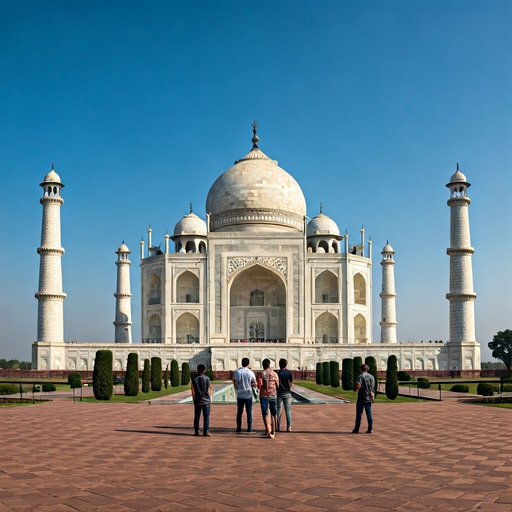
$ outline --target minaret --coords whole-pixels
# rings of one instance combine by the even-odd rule
[[[38,316],[37,341],[48,342],[63,342],[63,302],[66,297],[62,290],[62,279],[61,258],[65,251],[61,246],[60,209],[64,202],[61,196],[61,191],[64,186],[61,182],[59,175],[54,171],[54,167],[52,162],[52,168],[40,185],[43,189],[43,197],[39,200],[43,207],[41,246],[36,250],[40,256],[39,285],[39,290],[35,295],[38,301]]]
[[[383,257],[381,262],[382,268],[382,292],[380,296],[382,300],[382,313],[380,325],[381,327],[381,343],[396,343],[397,339],[396,328],[397,324],[396,317],[396,300],[394,270],[395,262],[393,258],[394,251],[388,242],[381,253]]]
[[[129,258],[130,251],[123,241],[117,252],[118,258],[116,262],[117,268],[117,290],[114,295],[116,299],[116,311],[114,324],[115,326],[115,343],[132,343],[131,328],[131,306],[130,279],[130,268],[131,262]]]
[[[449,324],[449,342],[452,346],[449,352],[449,369],[475,369],[468,367],[467,358],[462,344],[466,342],[477,345],[475,337],[474,302],[476,295],[473,290],[472,257],[475,250],[471,247],[468,208],[470,200],[466,192],[470,185],[467,181],[465,175],[461,173],[457,163],[457,170],[447,185],[450,191],[450,199],[446,202],[450,209],[450,246],[447,250],[450,260],[450,291],[446,296],[450,303]],[[474,361],[478,369],[480,368],[480,358],[478,345],[478,356]],[[461,349],[454,350],[455,346]]]

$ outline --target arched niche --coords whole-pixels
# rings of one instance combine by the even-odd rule
[[[159,315],[154,314],[150,317],[149,324],[149,338],[147,339],[147,343],[161,343],[161,319]]]
[[[258,264],[244,269],[235,275],[230,287],[230,340],[243,340],[255,342],[260,341],[277,341],[282,342],[286,340],[286,291],[284,283],[280,276],[274,272]]]
[[[318,343],[338,343],[338,321],[336,317],[330,313],[326,312],[317,317],[315,321],[315,341]]]
[[[158,274],[152,273],[148,279],[147,284],[148,294],[148,305],[161,304],[161,280]]]
[[[366,324],[367,325],[365,317],[359,313],[354,318],[354,343],[368,343]]]
[[[199,278],[190,271],[186,271],[178,276],[176,284],[177,302],[180,303],[199,303]]]
[[[187,253],[195,253],[196,251],[196,249],[194,241],[191,240],[186,242],[185,251]]]
[[[197,318],[192,314],[187,312],[180,315],[176,322],[176,342],[180,344],[184,344],[199,343],[199,322]]]
[[[366,281],[362,274],[359,273],[355,274],[353,279],[354,291],[354,303],[362,305],[366,305]]]
[[[318,275],[315,280],[315,303],[339,303],[338,290],[338,278],[330,271],[326,270]]]

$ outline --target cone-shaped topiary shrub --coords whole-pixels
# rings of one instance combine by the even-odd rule
[[[412,380],[412,376],[406,372],[404,371],[398,371],[397,373],[397,377],[399,381],[410,381]]]
[[[430,383],[428,379],[423,377],[418,377],[417,379],[417,383],[418,387],[422,389],[426,389],[430,388]]]
[[[81,388],[82,387],[81,374],[79,373],[72,373],[68,375],[67,380],[68,384],[69,384],[71,389]]]
[[[387,366],[385,390],[386,388],[386,395],[388,399],[393,400],[398,396],[398,380],[397,376],[398,368],[397,359],[395,355],[391,355],[388,359]]]
[[[336,361],[331,361],[330,363],[331,379],[331,387],[336,388],[340,387],[339,370],[339,363]]]
[[[343,390],[348,391],[353,390],[353,363],[352,359],[348,358],[344,358],[342,362],[342,386]]]
[[[162,387],[162,365],[160,357],[151,357],[151,391],[161,391]]]
[[[111,350],[99,350],[96,352],[93,376],[93,387],[94,395],[97,400],[109,400],[113,393],[113,355]]]
[[[178,387],[180,383],[179,365],[177,360],[172,360],[171,363],[171,386],[174,387]]]
[[[362,372],[361,373],[362,358],[358,356],[357,356],[353,358],[353,382],[352,386],[354,389],[355,385],[355,381],[357,378]]]
[[[142,392],[145,393],[149,393],[150,389],[150,362],[149,358],[144,360],[144,365],[142,377]]]
[[[374,391],[376,397],[377,394],[378,375],[377,372],[377,363],[375,357],[371,356],[367,356],[365,359],[365,365],[366,363],[369,367],[369,373],[372,374],[375,380],[375,387]]]
[[[181,381],[181,385],[188,385],[190,381],[190,367],[188,362],[183,362],[182,365]]]
[[[323,385],[328,386],[330,386],[331,382],[330,377],[330,363],[329,361],[325,361],[321,363],[323,367],[322,372]]]
[[[215,378],[214,375],[213,371],[210,369],[205,372],[206,376],[210,379],[211,382],[213,382]]]
[[[323,384],[323,366],[321,362],[317,362],[316,365],[316,384],[321,385]]]
[[[139,381],[138,358],[138,353],[129,353],[127,361],[127,368],[125,376],[124,385],[124,391],[126,396],[137,396],[139,392]]]

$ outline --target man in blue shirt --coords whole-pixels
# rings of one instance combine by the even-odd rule
[[[236,424],[237,422],[236,432],[241,434],[242,417],[243,411],[245,406],[247,417],[247,432],[252,434],[252,410],[253,402],[252,389],[257,387],[256,377],[253,371],[249,367],[249,359],[245,356],[242,360],[242,367],[235,371],[233,382],[237,395],[237,413]]]
[[[209,377],[205,375],[206,368],[204,364],[199,364],[197,367],[197,371],[198,375],[191,380],[191,388],[194,405],[194,435],[199,437],[199,424],[201,413],[203,414],[203,436],[210,436],[209,427],[209,420],[212,391],[212,386]]]
[[[369,367],[367,364],[363,364],[360,368],[363,373],[362,373],[357,377],[355,385],[355,390],[358,396],[356,406],[356,422],[352,433],[359,433],[362,418],[363,410],[365,411],[368,423],[368,429],[365,433],[369,434],[373,433],[372,403],[374,398],[375,380],[373,376],[369,372]]]

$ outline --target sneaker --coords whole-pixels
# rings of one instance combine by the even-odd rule
[[[291,427],[287,427],[287,432],[292,432],[292,428]]]
[[[353,434],[357,434],[360,432],[358,430],[354,429],[352,431]]]
[[[373,430],[368,430],[367,429],[366,434],[372,434],[373,432]]]
[[[268,435],[268,436],[270,439],[274,439],[275,435],[274,432],[270,432]]]
[[[237,434],[241,434],[241,431],[242,430],[238,429],[235,431]]]
[[[195,431],[194,436],[199,436],[199,432],[197,431]]]
[[[210,432],[207,432],[203,433],[203,436],[210,437],[211,436]]]

